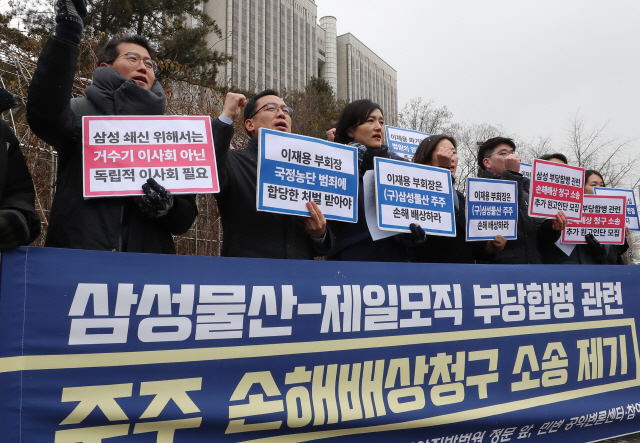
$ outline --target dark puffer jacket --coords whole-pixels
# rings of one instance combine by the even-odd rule
[[[518,182],[518,213],[517,240],[508,240],[503,251],[497,253],[493,258],[477,262],[496,264],[541,264],[539,247],[552,244],[559,239],[562,231],[552,230],[552,220],[543,220],[528,216],[529,194],[529,179],[516,172],[506,170],[499,176],[485,170],[482,175],[483,178],[496,179],[514,181]]]
[[[195,196],[174,195],[174,204],[169,213],[156,219],[148,218],[139,210],[132,197],[83,199],[81,118],[72,110],[70,102],[79,51],[77,46],[52,35],[48,40],[39,57],[36,70],[29,87],[27,116],[29,124],[36,135],[55,148],[59,155],[56,191],[52,207],[45,246],[64,248],[155,253],[176,253],[172,234],[182,234],[190,228],[197,214]],[[100,114],[96,107],[83,101],[83,110],[94,109],[91,113]]]
[[[456,237],[450,237],[431,235],[427,235],[427,239],[424,244],[414,249],[410,249],[409,252],[412,262],[431,263],[475,263],[475,259],[489,259],[490,257],[484,250],[486,242],[466,242],[466,218],[465,214],[466,202],[464,195],[460,192],[456,190],[459,204],[458,208],[454,208],[456,231]]]
[[[258,138],[252,136],[246,148],[240,150],[230,149],[230,143],[234,133],[234,127],[215,118],[212,124],[220,189],[216,197],[222,220],[223,236],[222,256],[288,259],[310,259],[324,255],[331,246],[332,238],[329,227],[323,241],[315,240],[306,232],[303,219],[297,216],[256,211],[256,195],[258,148]]]
[[[402,234],[400,234],[374,241],[371,236],[366,220],[364,204],[363,178],[366,171],[373,169],[373,157],[389,158],[399,160],[404,160],[399,156],[391,151],[386,147],[375,149],[367,149],[359,169],[358,210],[358,218],[357,223],[349,223],[337,221],[330,221],[329,225],[336,238],[335,246],[327,256],[327,260],[346,261],[400,262],[409,262],[407,249],[402,240]]]
[[[7,209],[18,210],[25,217],[29,231],[29,237],[26,244],[31,243],[39,236],[41,229],[40,220],[35,208],[35,192],[33,182],[17,139],[7,122],[0,119],[0,209]]]
[[[624,264],[620,255],[624,253],[630,248],[626,239],[624,245],[603,245],[603,252],[593,250],[584,244],[579,244],[575,245],[569,256],[554,244],[549,244],[540,251],[543,264],[596,264],[613,265]]]

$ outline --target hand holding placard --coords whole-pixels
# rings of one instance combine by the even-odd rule
[[[150,218],[158,218],[167,214],[173,206],[174,202],[173,195],[165,188],[156,182],[153,178],[149,178],[146,183],[141,186],[145,194],[145,195],[135,198],[136,203],[143,213]]]
[[[604,246],[595,238],[593,234],[590,233],[585,236],[586,244],[586,248],[587,252],[595,258],[598,262],[603,263],[606,253]]]
[[[553,219],[552,227],[554,230],[558,230],[560,231],[564,229],[567,225],[568,220],[566,216],[562,210],[559,210],[557,214],[555,219]]]
[[[507,239],[501,235],[497,235],[494,239],[487,242],[485,249],[487,253],[492,255],[497,253],[503,250],[506,244]]]
[[[306,206],[310,213],[310,217],[302,218],[305,224],[305,228],[308,234],[313,238],[321,238],[325,235],[326,229],[326,220],[322,212],[315,202],[307,202]]]
[[[422,245],[427,241],[427,237],[425,232],[420,225],[415,223],[411,223],[409,227],[410,227],[411,233],[402,234],[402,240],[405,247],[410,248],[415,248]]]

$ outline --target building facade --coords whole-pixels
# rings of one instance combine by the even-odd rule
[[[210,0],[202,6],[204,11],[215,20],[222,32],[223,38],[210,34],[208,42],[213,48],[231,55],[234,59],[220,71],[219,83],[244,89],[259,91],[267,88],[296,90],[303,89],[312,77],[320,77],[327,80],[339,99],[353,100],[368,98],[380,104],[388,122],[393,125],[397,118],[397,72],[350,33],[337,36],[336,19],[332,17],[324,17],[317,21],[317,6],[313,0]]]
[[[338,75],[337,82],[338,97],[350,101],[366,98],[370,99],[379,104],[382,108],[388,124],[396,124],[398,111],[397,106],[397,75],[396,71],[351,34],[347,33],[338,37],[337,42]]]

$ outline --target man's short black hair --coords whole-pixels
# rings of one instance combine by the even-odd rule
[[[478,148],[477,162],[479,166],[482,170],[487,170],[483,162],[484,159],[490,157],[493,153],[494,149],[501,144],[506,144],[513,148],[515,153],[516,148],[515,143],[512,138],[500,137],[495,137],[487,140]]]
[[[549,161],[550,159],[555,158],[561,160],[564,164],[568,164],[568,162],[566,156],[562,154],[558,153],[553,153],[555,154],[547,154],[540,156],[540,159]]]
[[[102,49],[98,57],[98,66],[103,63],[108,64],[112,64],[120,54],[119,55],[118,45],[122,43],[130,43],[138,45],[147,50],[152,60],[155,59],[156,55],[155,51],[151,46],[148,40],[142,36],[134,34],[119,34],[110,39]]]
[[[279,97],[278,93],[272,89],[267,89],[257,94],[248,101],[244,109],[244,113],[243,113],[245,121],[251,118],[252,114],[256,111],[257,101],[261,98],[265,96],[269,96],[271,95]],[[247,133],[251,136],[251,132],[245,127]]]

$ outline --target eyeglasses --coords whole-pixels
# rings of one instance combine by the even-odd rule
[[[116,58],[124,57],[132,66],[138,66],[141,61],[147,70],[155,72],[157,71],[158,67],[157,63],[150,58],[142,58],[139,54],[132,52],[128,52],[121,55]]]
[[[500,150],[502,151],[492,153],[491,155],[498,155],[503,157],[504,158],[508,157],[507,156],[515,153],[515,151],[511,150]]]
[[[278,106],[277,104],[273,103],[267,103],[261,107],[250,116],[249,119],[253,118],[257,113],[264,109],[269,112],[274,113],[275,113],[279,110],[280,110],[286,115],[290,117],[293,115],[294,110],[291,108],[287,106]]]

